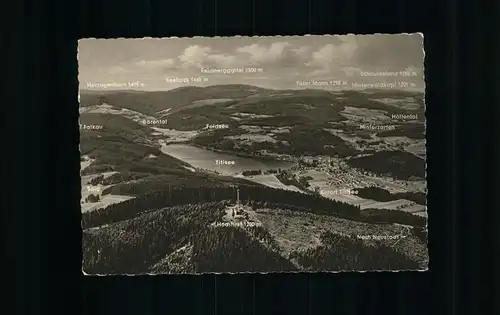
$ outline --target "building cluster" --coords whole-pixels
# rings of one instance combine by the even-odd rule
[[[351,173],[343,173],[339,172],[334,174],[329,174],[332,176],[330,182],[328,183],[330,186],[346,188],[357,188],[369,186],[369,182],[364,178],[362,178],[358,177]]]

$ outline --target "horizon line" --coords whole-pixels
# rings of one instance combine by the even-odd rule
[[[418,92],[424,93],[427,87],[417,88],[398,89],[394,88],[381,88],[349,89],[345,88],[331,89],[327,89],[304,87],[299,87],[279,88],[263,87],[255,85],[245,84],[239,84],[235,83],[233,84],[218,84],[202,86],[196,85],[191,85],[175,87],[176,88],[164,89],[159,88],[157,89],[136,89],[132,88],[128,89],[124,88],[116,89],[111,88],[107,89],[99,89],[79,88],[79,93],[83,91],[84,92],[166,92],[178,89],[191,87],[198,88],[206,88],[218,86],[233,86],[238,85],[258,88],[263,89],[279,91],[294,90],[310,90],[331,92],[352,91],[386,91],[391,90],[395,91]]]

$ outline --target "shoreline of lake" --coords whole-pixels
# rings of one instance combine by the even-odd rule
[[[162,153],[166,154],[182,161],[190,165],[196,169],[202,169],[214,171],[223,174],[230,174],[228,175],[240,174],[244,171],[259,170],[266,171],[266,170],[289,169],[296,165],[294,162],[275,159],[268,157],[267,158],[242,156],[235,153],[221,152],[189,144],[169,144],[161,147]],[[216,160],[223,161],[234,161],[234,165],[224,165],[216,164]]]

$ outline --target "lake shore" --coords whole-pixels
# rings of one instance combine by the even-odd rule
[[[288,161],[281,160],[270,158],[263,158],[251,156],[243,156],[230,152],[223,152],[189,144],[181,143],[183,144],[170,144],[162,146],[161,151],[165,154],[169,155],[190,165],[196,169],[200,169],[214,171],[218,173],[231,175],[240,174],[245,171],[260,170],[265,171],[275,169],[290,169],[294,167],[295,163]],[[235,161],[234,165],[220,165],[216,164],[217,159],[219,161]]]

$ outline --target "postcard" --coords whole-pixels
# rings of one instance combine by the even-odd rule
[[[428,267],[427,231],[424,49],[422,33],[411,34],[337,35],[115,39],[81,39],[78,44],[81,175],[81,203],[83,238],[83,273],[89,275],[320,272],[426,271]]]

